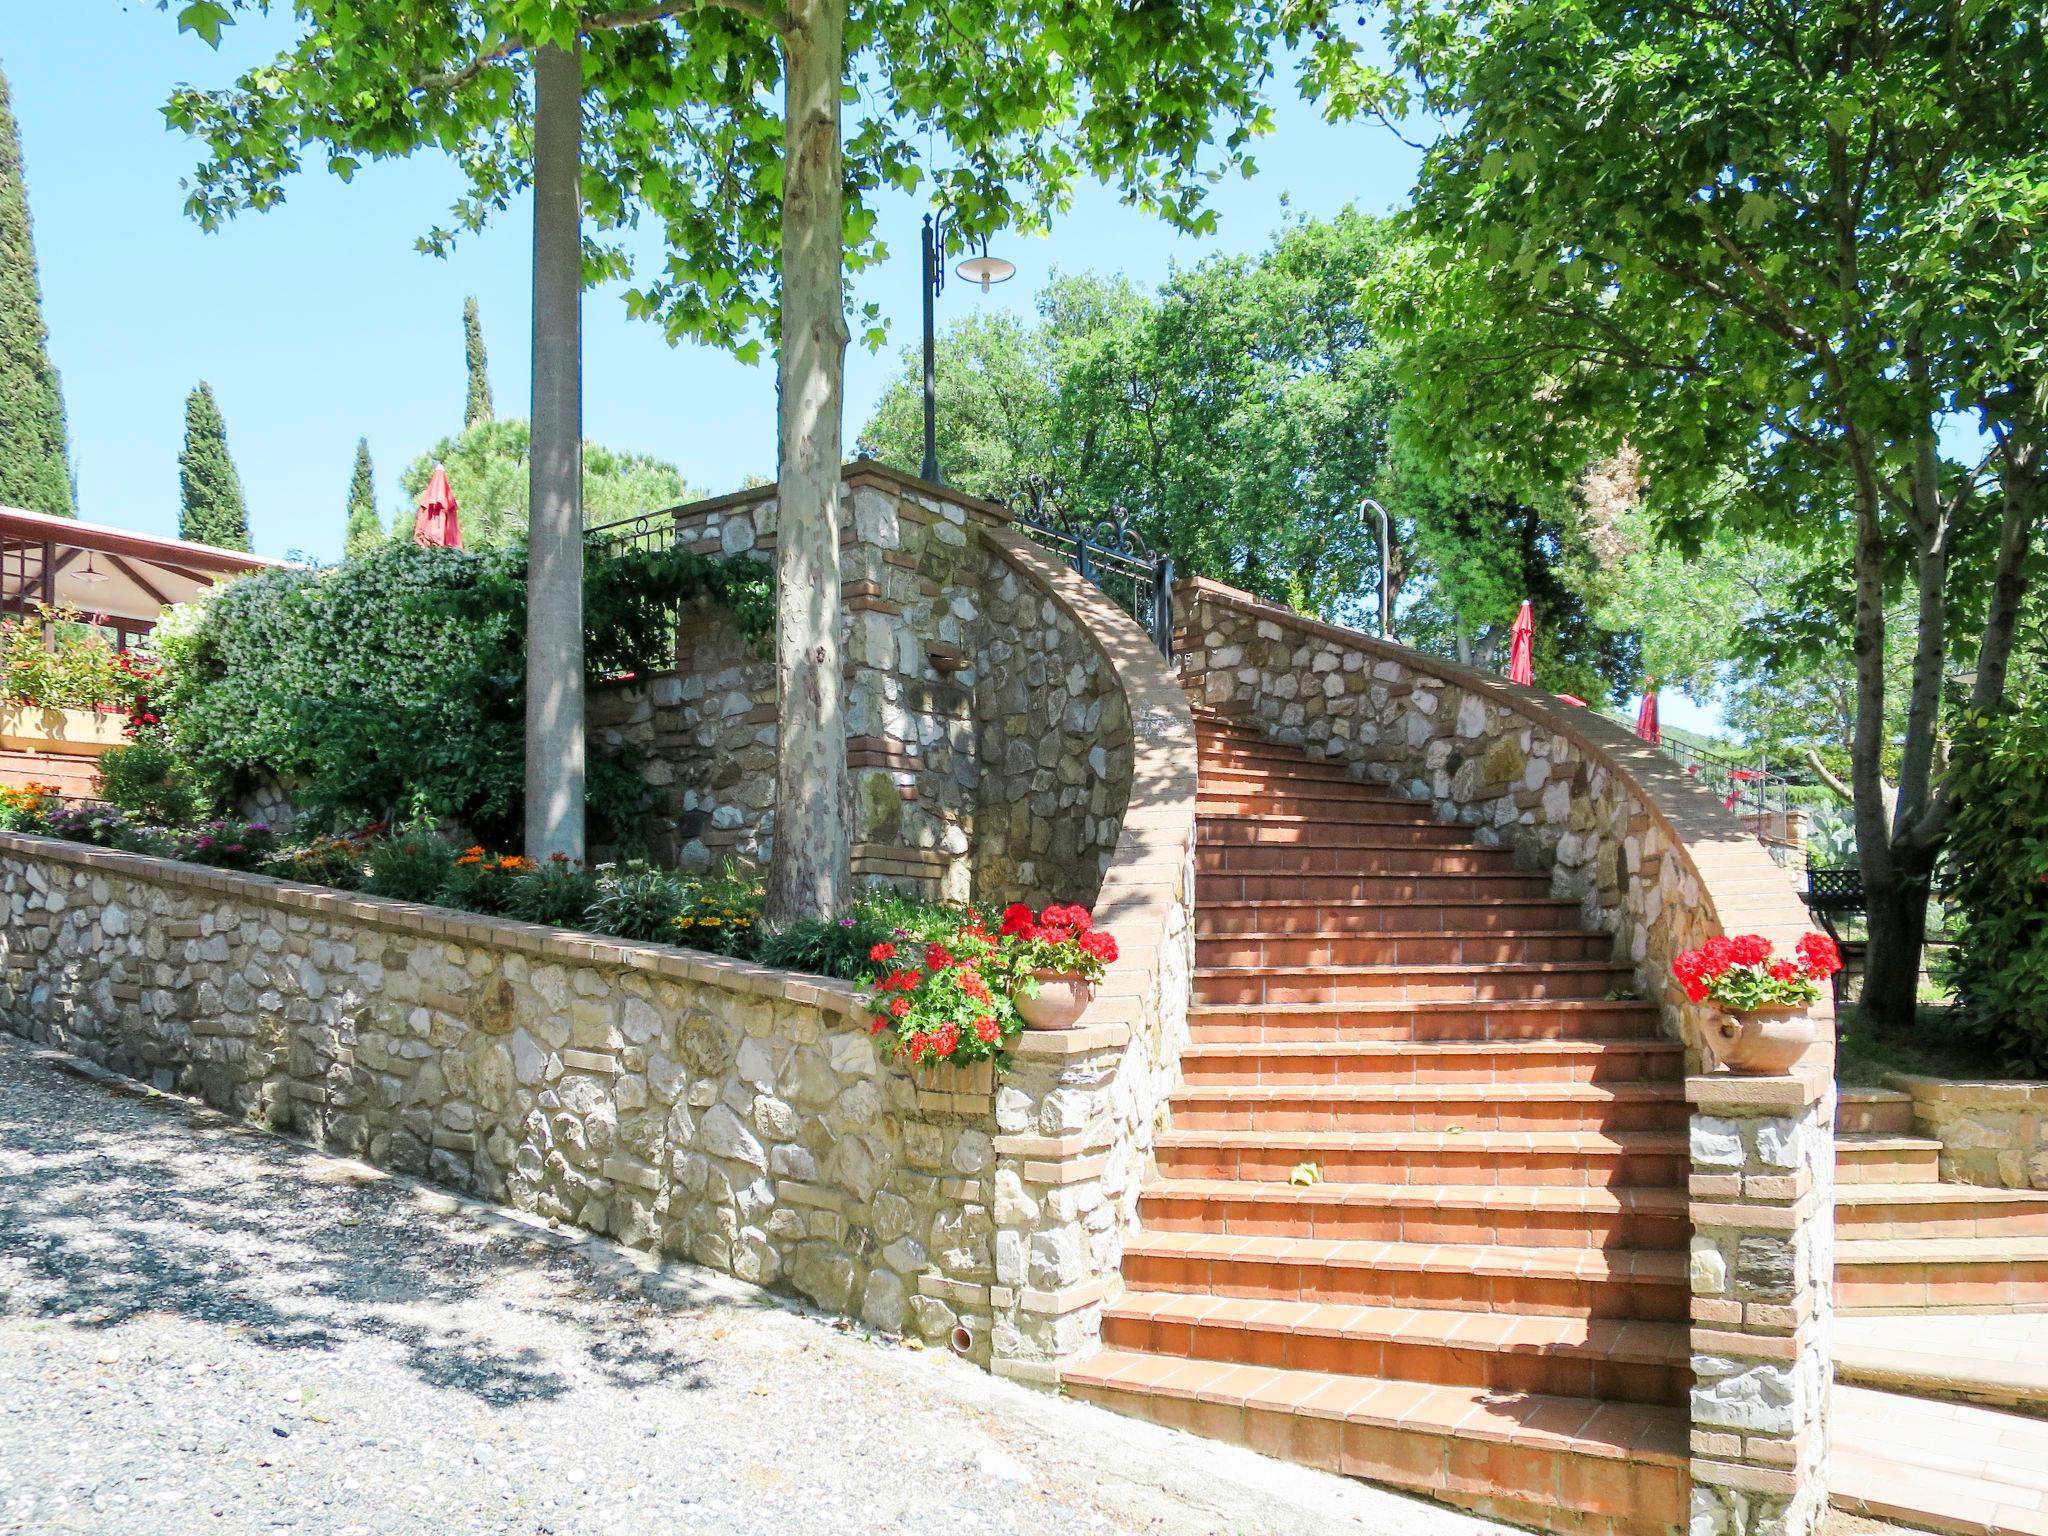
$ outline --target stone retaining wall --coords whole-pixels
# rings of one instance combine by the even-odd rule
[[[1026,700],[1069,743],[1077,704],[1095,732],[1120,730],[1121,795],[1055,807],[1088,820],[1074,857],[1100,889],[1058,891],[1088,901],[1123,947],[1081,1029],[1021,1036],[1011,1074],[910,1073],[879,1055],[845,985],[717,958],[0,832],[0,1026],[356,1156],[808,1296],[825,1308],[964,1348],[1002,1373],[1050,1385],[1061,1362],[1095,1348],[1166,1096],[1177,1079],[1192,973],[1193,733],[1185,700],[1147,636],[1087,582],[1018,537],[987,530],[1016,590],[1084,686],[1059,685],[1060,706]]]
[[[1759,932],[1787,951],[1808,925],[1800,898],[1748,829],[1670,759],[1614,723],[1534,689],[1339,627],[1318,623],[1210,581],[1180,588],[1183,674],[1210,706],[1433,807],[1440,820],[1471,826],[1477,840],[1512,848],[1521,867],[1549,871],[1554,891],[1579,900],[1588,926],[1613,935],[1616,957],[1631,963],[1639,996],[1657,1001],[1667,1031],[1687,1044],[1692,1104],[1693,1372],[1690,1536],[1810,1536],[1826,1512],[1826,1440],[1833,1215],[1833,1012],[1825,996],[1814,1008],[1822,1036],[1788,1077],[1738,1078],[1714,1071],[1701,1046],[1710,1013],[1686,999],[1669,971],[1675,955],[1717,933]]]
[[[1903,1074],[1887,1074],[1886,1085],[1911,1094],[1915,1132],[1941,1142],[1940,1173],[1942,1180],[1999,1188],[2048,1190],[2048,1083],[2016,1081],[1956,1081]]]

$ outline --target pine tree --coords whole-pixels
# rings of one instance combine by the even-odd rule
[[[19,137],[5,75],[0,75],[0,504],[65,516],[77,515],[67,459],[67,432],[58,376],[49,358]]]
[[[494,419],[493,403],[487,369],[487,356],[481,329],[477,300],[473,296],[466,298],[464,306],[465,348],[468,386],[464,430]]]
[[[373,549],[385,540],[374,500],[372,462],[366,439],[359,439],[347,503],[347,517],[344,541],[344,556],[353,557]]]
[[[238,476],[228,450],[224,422],[209,384],[203,381],[187,396],[185,445],[179,459],[182,500],[180,523],[181,538],[222,548],[247,551],[250,547],[245,503]]]

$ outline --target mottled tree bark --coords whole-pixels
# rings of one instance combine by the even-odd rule
[[[843,312],[842,173],[840,98],[843,69],[843,0],[792,0],[785,37],[785,165],[779,361],[780,452],[778,485],[776,653],[779,723],[775,836],[767,893],[767,913],[777,921],[829,914],[837,907],[848,879],[839,548],[843,365],[848,336]]]

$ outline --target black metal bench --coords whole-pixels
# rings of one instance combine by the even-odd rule
[[[1841,953],[1843,966],[1833,979],[1834,1000],[1838,1008],[1843,1005],[1847,980],[1852,972],[1861,976],[1869,944],[1863,939],[1844,940],[1839,927],[1840,918],[1866,913],[1867,905],[1860,867],[1852,865],[1835,867],[1808,867],[1804,900],[1810,912]]]

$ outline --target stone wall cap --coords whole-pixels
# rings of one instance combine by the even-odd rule
[[[859,1011],[850,983],[673,947],[659,946],[278,879],[268,876],[216,870],[153,856],[100,848],[30,833],[0,832],[0,852],[176,887],[220,893],[248,903],[460,942],[480,943],[542,957],[645,971],[847,1014]]]

